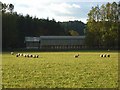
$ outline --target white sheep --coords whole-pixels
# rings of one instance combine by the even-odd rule
[[[33,58],[35,58],[35,55],[32,55]]]
[[[17,55],[16,53],[16,57],[19,57],[18,53]]]
[[[36,58],[40,57],[38,56],[40,55],[36,55]]]
[[[108,55],[107,53],[107,57],[110,57],[109,53]]]
[[[30,56],[31,57],[33,57],[32,53]]]
[[[17,54],[20,56],[23,56],[23,54],[21,53]]]
[[[31,55],[27,54],[27,58],[28,57]]]
[[[100,54],[100,57],[103,57],[103,54]]]
[[[14,55],[14,52],[11,52],[11,55]]]
[[[20,53],[18,53],[18,56],[20,56]]]
[[[23,54],[24,57],[26,54]]]
[[[108,55],[104,54],[103,57],[106,57]]]
[[[28,57],[31,57],[31,54],[28,54]]]
[[[24,58],[26,55],[27,54],[23,54]]]
[[[79,54],[78,54],[73,57],[77,58],[79,57]]]

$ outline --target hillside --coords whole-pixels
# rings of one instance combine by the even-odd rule
[[[66,22],[62,22],[60,23],[63,28],[64,28],[65,32],[69,32],[71,30],[77,31],[79,34],[80,35],[84,35],[84,30],[86,26],[83,22],[79,21],[70,21]]]

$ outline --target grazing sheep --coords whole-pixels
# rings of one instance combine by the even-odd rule
[[[22,54],[22,56],[26,57],[30,57],[37,58],[39,57],[39,55],[35,55],[29,54]],[[19,52],[18,55],[19,56]],[[21,53],[20,55],[21,57]]]
[[[16,53],[16,57],[19,57],[18,53],[17,55]]]
[[[28,57],[31,57],[31,54],[29,54]]]
[[[104,54],[103,57],[106,57],[106,54]]]
[[[79,54],[78,54],[73,57],[77,58],[79,57]]]
[[[25,54],[25,57],[29,56],[27,55],[29,54]]]
[[[31,58],[33,55],[30,55]]]
[[[18,56],[20,56],[20,53],[18,53]]]
[[[24,56],[27,57],[27,55]]]
[[[27,54],[27,57],[29,57],[29,54]]]
[[[110,57],[109,53],[108,55],[107,53],[107,57]]]
[[[101,54],[100,57],[110,57],[110,55],[108,54]]]
[[[11,55],[14,55],[14,52],[11,52]]]
[[[23,53],[21,53],[20,56],[23,56]]]
[[[22,55],[25,57],[27,57],[27,54]]]
[[[27,54],[23,54],[24,58],[26,55]]]
[[[36,58],[36,54],[35,57],[33,58]]]
[[[33,58],[35,58],[35,55],[33,55]]]
[[[38,56],[40,55],[36,55],[36,58],[40,57]]]
[[[103,57],[103,54],[100,54],[100,57]]]
[[[36,55],[33,55],[33,58],[36,58]]]

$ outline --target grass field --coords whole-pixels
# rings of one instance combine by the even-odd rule
[[[38,58],[31,58],[19,57],[15,57],[15,55],[11,55],[10,52],[3,52],[2,59],[2,76],[3,76],[2,80],[2,84],[4,88],[114,88],[118,87],[118,53],[116,52],[99,52],[96,51],[92,52],[25,52],[23,53],[38,54],[41,56]],[[100,54],[104,53],[108,53],[112,56],[108,58],[109,57],[104,58],[99,57]],[[80,57],[78,58],[74,58],[74,55],[79,53],[80,55]],[[14,52],[17,53],[19,52]]]

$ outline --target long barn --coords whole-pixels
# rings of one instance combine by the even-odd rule
[[[25,37],[26,48],[29,49],[34,49],[49,50],[72,50],[81,49],[85,48],[85,36],[42,36],[38,37]]]

